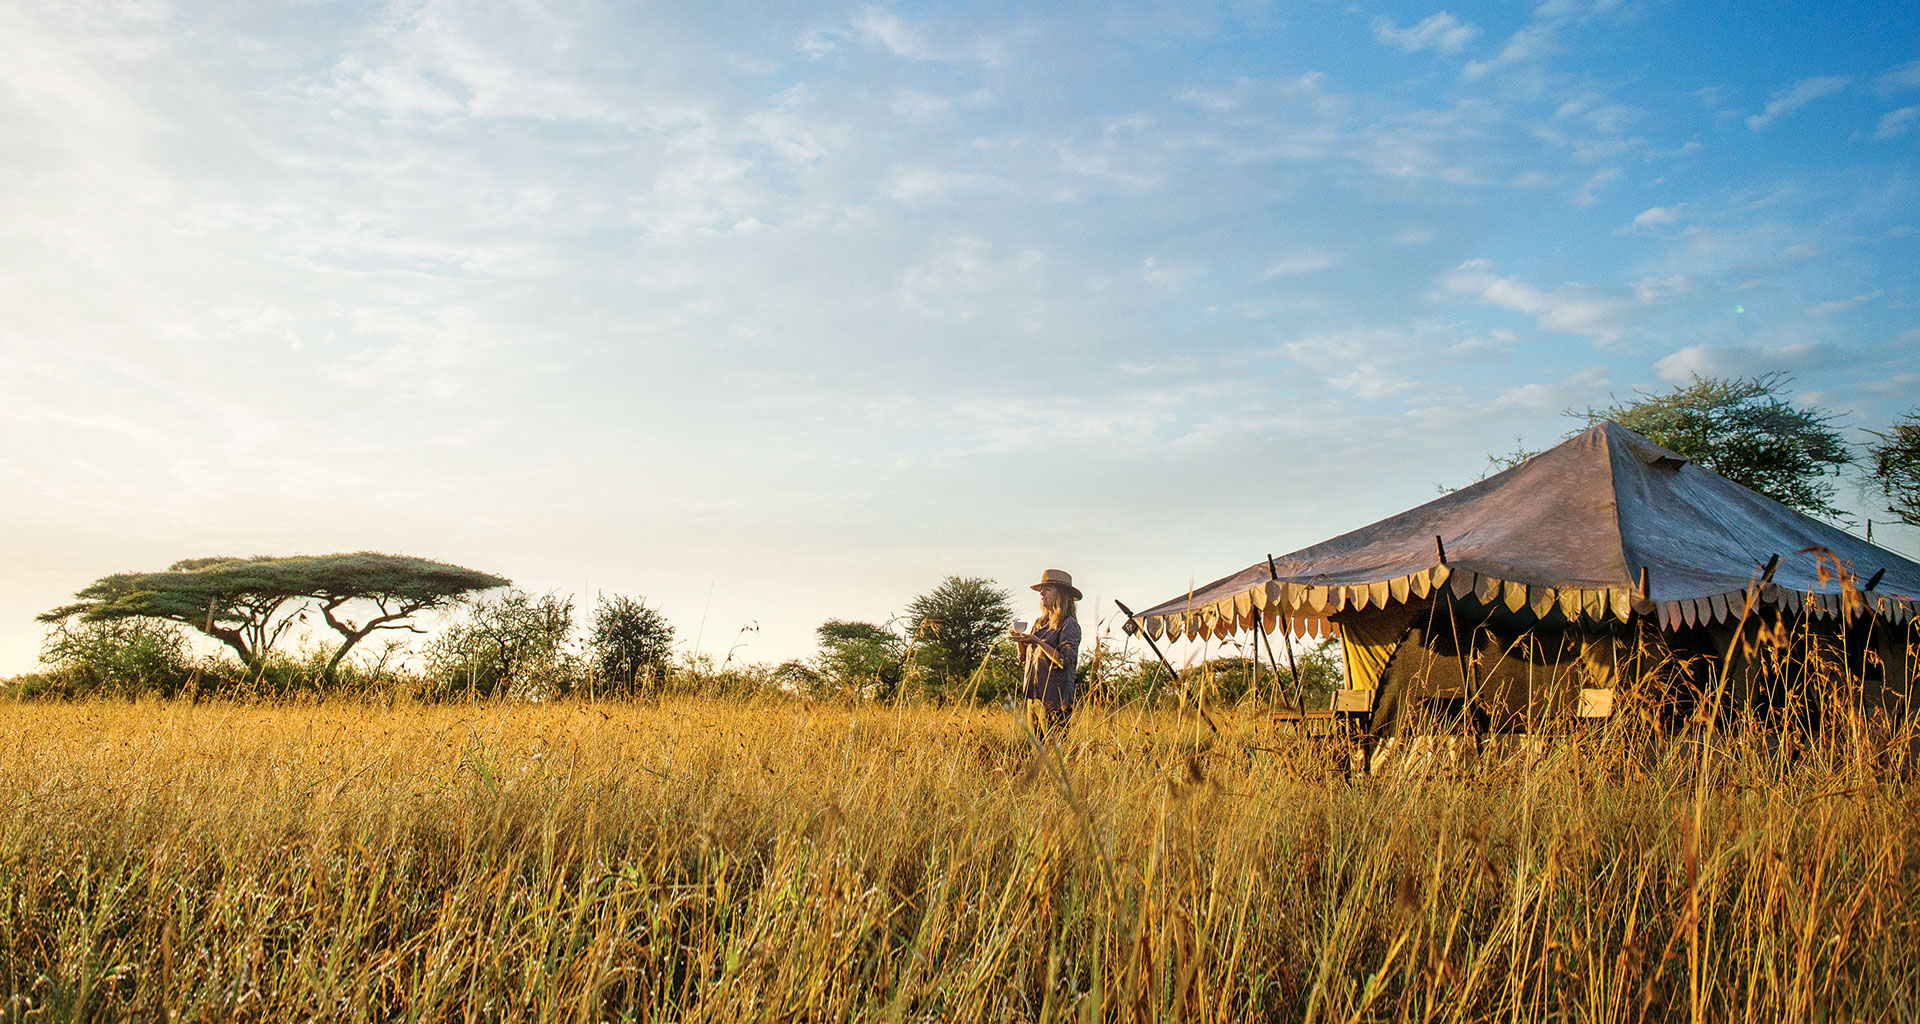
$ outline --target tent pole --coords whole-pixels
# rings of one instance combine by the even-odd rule
[[[1285,605],[1282,601],[1282,613],[1279,617],[1282,628],[1284,644],[1289,656],[1289,670],[1293,685],[1293,695],[1300,714],[1299,725],[1304,730],[1305,718],[1305,709],[1301,683],[1291,641],[1290,619],[1285,613]],[[1267,559],[1271,580],[1277,580],[1277,571],[1272,556],[1269,552]],[[1267,641],[1267,648],[1270,661],[1275,661],[1269,634]],[[1276,662],[1274,669],[1277,685],[1278,671]]]
[[[1462,699],[1463,715],[1465,710],[1477,696],[1472,676],[1472,662],[1460,637],[1457,610],[1458,599],[1453,595],[1450,576],[1448,582],[1436,588],[1436,595],[1447,608],[1449,613],[1450,631],[1456,647],[1456,655],[1460,664],[1463,690]],[[1435,534],[1434,541],[1439,566],[1448,566],[1448,560],[1442,537]]]
[[[1169,673],[1170,680],[1177,682],[1179,677],[1170,662],[1151,637],[1136,625],[1136,629]],[[1127,618],[1128,623],[1134,622],[1135,615],[1124,603],[1116,599],[1115,603]],[[1213,732],[1218,733],[1218,728],[1206,713],[1204,707],[1200,707],[1200,715]],[[1154,692],[1150,697],[1157,693],[1157,686]]]

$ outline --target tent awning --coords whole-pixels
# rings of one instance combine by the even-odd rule
[[[1869,611],[1891,622],[1909,622],[1920,603],[1920,565],[1714,474],[1620,425],[1605,421],[1518,466],[1377,523],[1248,568],[1138,613],[1130,623],[1154,636],[1222,636],[1259,626],[1324,635],[1330,615],[1426,598],[1443,586],[1455,597],[1577,622],[1652,617],[1665,629],[1737,619],[1747,601],[1820,616]],[[1778,557],[1771,581],[1760,581],[1765,565]],[[1872,591],[1859,590],[1876,572],[1882,575]]]

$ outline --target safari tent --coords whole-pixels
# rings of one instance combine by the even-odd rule
[[[1553,721],[1607,713],[1617,689],[1659,676],[1680,703],[1721,677],[1734,704],[1778,705],[1809,679],[1778,654],[1799,643],[1843,652],[1858,699],[1899,713],[1914,686],[1912,645],[1920,596],[1920,566],[1715,474],[1617,424],[1604,422],[1504,472],[1368,526],[1247,568],[1147,609],[1128,622],[1152,638],[1219,638],[1256,628],[1316,636],[1339,635],[1351,691],[1340,697],[1381,737],[1471,715],[1480,731],[1532,731]]]

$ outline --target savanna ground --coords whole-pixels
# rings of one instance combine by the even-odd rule
[[[1904,737],[1855,728],[1787,746],[1761,737],[1651,744],[1628,720],[1461,769],[1350,776],[1338,756],[1253,712],[1215,711],[1218,733],[1190,713],[1088,709],[1044,752],[1004,710],[688,698],[645,703],[484,704],[152,702],[0,703],[0,1020],[305,1020],[1908,1020],[1920,1017],[1920,852]]]

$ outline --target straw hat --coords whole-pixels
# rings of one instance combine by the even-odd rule
[[[1049,585],[1054,585],[1062,587],[1068,591],[1076,601],[1084,598],[1080,590],[1074,587],[1071,575],[1064,570],[1054,569],[1045,569],[1042,574],[1041,582],[1033,585],[1029,588],[1037,591]]]

